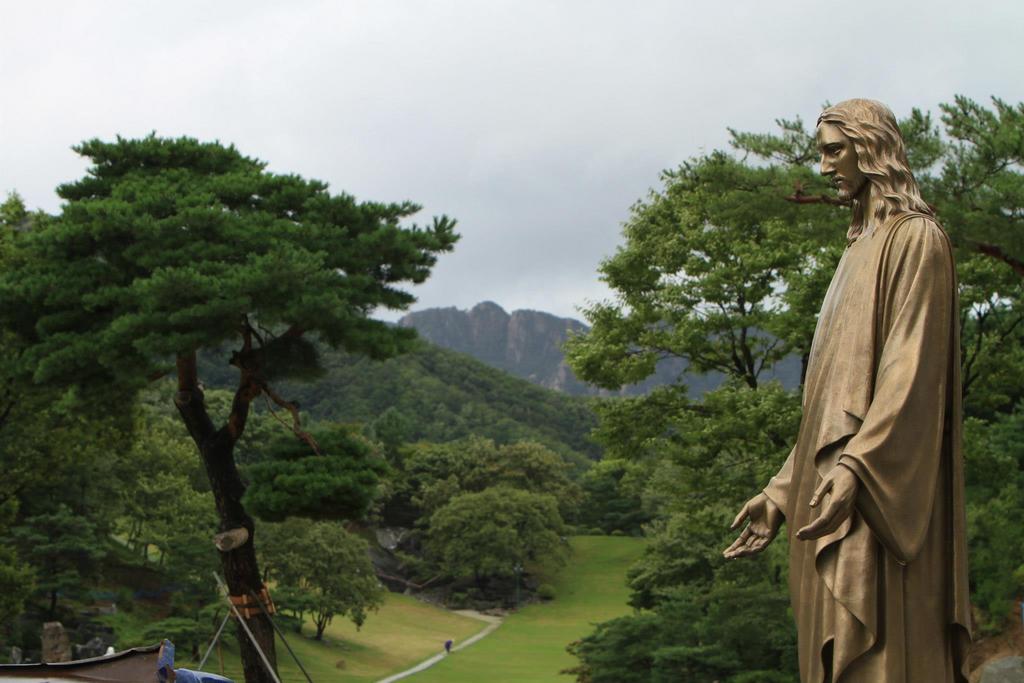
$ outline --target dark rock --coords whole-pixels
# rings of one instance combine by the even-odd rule
[[[82,645],[73,645],[74,651],[75,659],[84,659],[102,656],[107,650],[112,643],[107,641],[99,636],[95,636],[86,643]]]

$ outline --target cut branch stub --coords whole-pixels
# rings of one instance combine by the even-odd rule
[[[214,543],[220,552],[229,552],[238,548],[245,544],[249,539],[249,531],[244,527],[238,527],[215,535],[213,539]]]

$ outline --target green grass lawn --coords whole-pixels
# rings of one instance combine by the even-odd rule
[[[404,595],[388,594],[384,606],[377,612],[369,615],[362,629],[357,631],[350,621],[338,618],[326,629],[323,642],[286,633],[288,641],[315,682],[369,683],[406,669],[442,650],[445,639],[465,639],[486,627],[484,622],[459,615],[431,606]],[[282,683],[305,683],[305,679],[282,643],[278,639],[277,654]],[[243,681],[237,651],[224,650],[225,675],[237,681]],[[221,672],[215,650],[203,670],[217,673]],[[307,627],[307,637],[316,631]],[[179,661],[179,665],[188,668],[188,662]]]
[[[528,606],[510,616],[495,632],[430,669],[407,679],[412,683],[542,683],[546,681],[566,683],[570,680],[557,672],[576,663],[565,651],[566,644],[590,632],[593,624],[628,612],[625,571],[642,553],[642,539],[592,536],[572,538],[573,552],[567,565],[545,581],[553,584],[557,595],[553,601]],[[304,637],[287,633],[288,640],[316,683],[370,683],[407,669],[442,650],[445,639],[452,638],[457,644],[486,627],[486,623],[428,605],[408,596],[389,593],[380,611],[370,614],[359,632],[350,621],[339,618],[327,627],[322,643],[312,640],[313,629],[308,625]],[[104,618],[119,632],[118,648],[150,643],[141,634],[146,626],[161,617],[141,603],[131,611]],[[277,653],[282,683],[305,683],[304,677],[279,639]],[[224,673],[240,683],[243,679],[236,647],[223,647]],[[221,669],[216,649],[203,669],[219,674]],[[179,653],[177,666],[195,668],[183,651]]]
[[[577,663],[564,649],[567,644],[591,632],[594,623],[630,612],[626,602],[628,595],[625,579],[626,570],[641,554],[643,547],[642,539],[592,536],[572,538],[573,555],[566,568],[555,577],[556,599],[548,603],[531,605],[510,616],[500,628],[476,644],[453,654],[437,665],[408,679],[412,683],[566,683],[571,679],[558,672]]]

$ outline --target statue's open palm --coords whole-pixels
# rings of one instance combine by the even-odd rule
[[[735,529],[739,527],[745,519],[750,520],[748,524],[737,538],[723,553],[726,558],[733,559],[759,553],[775,538],[784,519],[783,513],[764,493],[760,493],[745,504],[736,517],[730,528]]]

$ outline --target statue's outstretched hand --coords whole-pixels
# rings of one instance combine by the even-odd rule
[[[746,518],[750,521],[739,536],[723,553],[726,558],[731,559],[752,555],[762,551],[776,536],[784,518],[782,512],[764,493],[760,493],[748,501],[737,515],[730,528],[735,529],[739,527]]]
[[[827,492],[831,494],[828,501],[815,520],[797,531],[797,538],[801,540],[813,540],[834,532],[853,512],[860,481],[852,470],[843,465],[838,465],[825,475],[815,492],[810,502],[810,507],[818,507]]]

